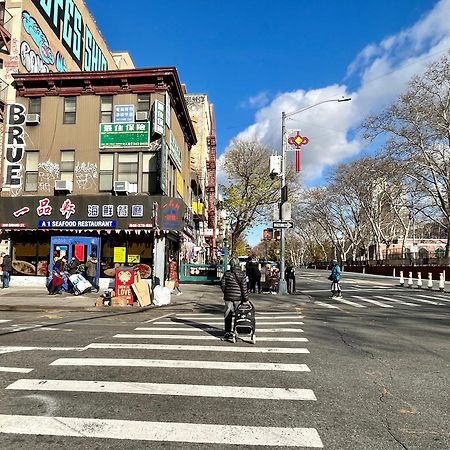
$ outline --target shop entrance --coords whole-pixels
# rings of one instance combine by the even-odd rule
[[[69,263],[73,257],[78,259],[83,266],[86,263],[89,257],[92,253],[96,255],[97,261],[96,280],[97,286],[98,284],[100,272],[100,238],[94,237],[54,236],[56,237],[51,237],[50,246],[50,253],[49,272],[51,273],[54,263],[59,259],[63,258],[64,256]]]

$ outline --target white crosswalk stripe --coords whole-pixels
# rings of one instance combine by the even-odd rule
[[[85,366],[108,367],[154,367],[200,369],[218,370],[273,371],[302,372],[311,372],[306,364],[257,363],[233,362],[212,361],[176,360],[126,359],[104,358],[61,358],[49,364],[56,366]]]
[[[0,323],[4,323],[11,322],[11,320],[8,320],[2,319],[1,318]]]
[[[326,308],[334,309],[338,309],[340,308],[334,305],[330,304],[328,304],[323,302],[317,301],[316,301],[313,303],[320,305],[318,306],[322,306]]]
[[[419,295],[418,296],[414,296],[414,299],[411,299],[413,298],[402,295],[398,295],[398,297],[403,298],[409,300],[414,300],[412,301],[423,303],[435,305],[444,305],[441,303],[429,300],[427,300],[423,298],[417,298],[419,297],[423,297]],[[426,297],[429,298],[429,296]]]
[[[172,327],[139,327],[135,328],[135,331],[170,331],[191,332],[195,332],[214,331],[222,333],[223,331],[222,327],[193,327],[190,325],[185,325],[184,327],[180,327],[180,329]],[[280,332],[289,333],[303,333],[303,329],[297,328],[264,328],[258,326],[258,334],[263,333],[276,333]],[[299,324],[304,325],[301,321]]]
[[[196,340],[212,340],[219,341],[221,336],[214,336],[206,334],[201,336],[195,335],[178,335],[174,334],[170,335],[152,334],[117,334],[113,336],[113,338],[130,339],[163,339]],[[267,342],[308,342],[308,338],[288,337],[262,337],[258,336],[258,341]]]
[[[0,367],[0,372],[17,373],[29,373],[35,369],[30,368],[26,368],[10,367]]]
[[[110,439],[133,440],[138,436],[140,441],[155,441],[233,445],[257,445],[278,446],[282,448],[296,447],[324,448],[316,428],[309,428],[254,427],[248,426],[200,424],[188,423],[158,422],[133,421],[105,419],[94,419],[70,417],[44,417],[17,415],[0,415],[0,433],[42,435],[74,437],[84,437]]]
[[[413,303],[407,302],[400,300],[392,298],[390,298],[382,296],[377,296],[375,297],[383,300],[392,302],[409,306],[417,307],[418,305]]]
[[[450,298],[448,297],[449,296],[445,297],[442,295],[436,295],[432,298],[435,298],[441,301],[448,302],[450,302]]]
[[[381,307],[386,308],[393,308],[393,306],[392,305],[388,305],[384,303],[380,302],[376,300],[365,298],[367,297],[357,296],[351,296],[351,298],[355,298],[362,301],[374,304]]]
[[[343,303],[352,306],[360,308],[364,308],[367,306],[361,305],[360,304],[341,298],[335,298],[335,300],[341,303]]]
[[[272,347],[244,347],[225,345],[220,346],[182,345],[160,344],[133,344],[111,343],[93,343],[86,346],[90,349],[116,349],[139,350],[153,350],[188,351],[192,351],[197,352],[201,351],[212,352],[224,352],[247,353],[268,353],[291,354],[307,354],[310,352],[305,348]]]
[[[257,342],[281,342],[276,346],[253,345],[241,343],[234,345],[219,340],[223,332],[223,316],[218,314],[170,315],[153,320],[147,320],[145,326],[135,326],[133,333],[117,333],[113,339],[177,340],[189,342],[181,344],[95,342],[72,350],[95,352],[87,357],[81,358],[71,357],[55,359],[48,364],[58,371],[58,379],[51,375],[18,379],[5,388],[11,394],[27,391],[35,393],[51,392],[52,398],[67,393],[85,393],[91,396],[118,395],[132,406],[133,396],[152,396],[183,397],[183,402],[194,401],[189,398],[213,398],[215,402],[248,399],[268,402],[316,402],[317,398],[310,386],[286,386],[286,381],[277,383],[283,373],[311,373],[307,364],[270,361],[273,355],[309,355],[309,349],[295,345],[308,342],[308,338],[294,336],[303,332],[300,314],[277,312],[257,316]],[[216,445],[261,446],[323,448],[323,444],[316,428],[293,427],[290,421],[285,427],[254,426],[246,421],[246,426],[239,425],[161,421],[144,421],[81,417],[55,417],[0,414],[0,434],[64,436],[82,439],[134,440],[157,442]],[[159,377],[153,380],[121,378],[129,371],[154,369],[165,371],[159,383]],[[202,384],[202,373],[228,371],[226,383]],[[169,355],[173,352],[182,352],[196,357],[155,359],[147,357],[153,353]],[[194,383],[178,383],[181,369],[188,377],[197,370],[199,375],[191,378]],[[111,376],[112,368],[119,368],[122,377],[118,380]],[[214,352],[214,360],[210,360],[203,352]],[[114,351],[114,358],[103,357],[107,351]],[[204,341],[206,345],[193,345],[189,341]],[[269,381],[266,374],[273,372],[273,383]],[[247,355],[252,355],[256,361],[246,361]],[[73,379],[67,373],[81,375]],[[248,373],[247,378],[240,375],[240,371]],[[214,379],[212,373],[203,380]],[[67,372],[70,367],[76,367],[76,371]],[[125,358],[116,357],[124,353]],[[172,375],[174,383],[169,382]]]

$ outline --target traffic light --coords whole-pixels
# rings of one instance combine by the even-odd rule
[[[275,230],[273,234],[273,238],[278,241],[281,239],[281,230]]]
[[[268,228],[263,230],[263,240],[269,240],[273,239],[273,230],[272,228]]]

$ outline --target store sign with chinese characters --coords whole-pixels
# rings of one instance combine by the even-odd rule
[[[99,139],[99,147],[103,149],[112,148],[143,147],[149,147],[150,138],[149,127],[149,122],[139,122],[137,123],[104,123],[100,124]]]
[[[155,227],[156,222],[159,218],[158,227],[164,230],[180,230],[184,227],[182,219],[186,210],[186,206],[182,200],[164,196],[148,196],[144,195],[128,196],[88,195],[70,196],[72,197],[52,196],[40,196],[4,197],[0,203],[0,216],[2,220],[0,228],[9,229],[82,229],[88,230],[95,229],[150,229]]]

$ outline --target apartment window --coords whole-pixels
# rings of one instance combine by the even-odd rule
[[[61,151],[60,174],[60,179],[66,181],[73,181],[74,177],[75,155],[75,150],[63,150]]]
[[[143,158],[142,181],[142,192],[147,192],[150,194],[154,195],[159,193],[158,185],[157,170],[157,153],[143,153]]]
[[[138,153],[118,153],[118,166],[117,181],[127,181],[131,183],[136,184],[138,180]]]
[[[101,96],[101,115],[100,119],[101,123],[112,123],[113,121],[113,96]]]
[[[76,122],[76,97],[65,97],[64,100],[64,114],[63,123],[66,124],[75,124]]]
[[[38,192],[38,174],[39,152],[37,151],[27,151],[25,155],[25,192]]]
[[[112,191],[113,185],[113,180],[114,158],[114,153],[104,153],[100,154],[100,158],[99,181],[99,191]]]
[[[150,94],[138,94],[137,99],[138,104],[137,107],[137,111],[144,111],[148,112],[150,109]]]
[[[41,97],[33,97],[29,99],[28,113],[31,114],[41,114]]]

